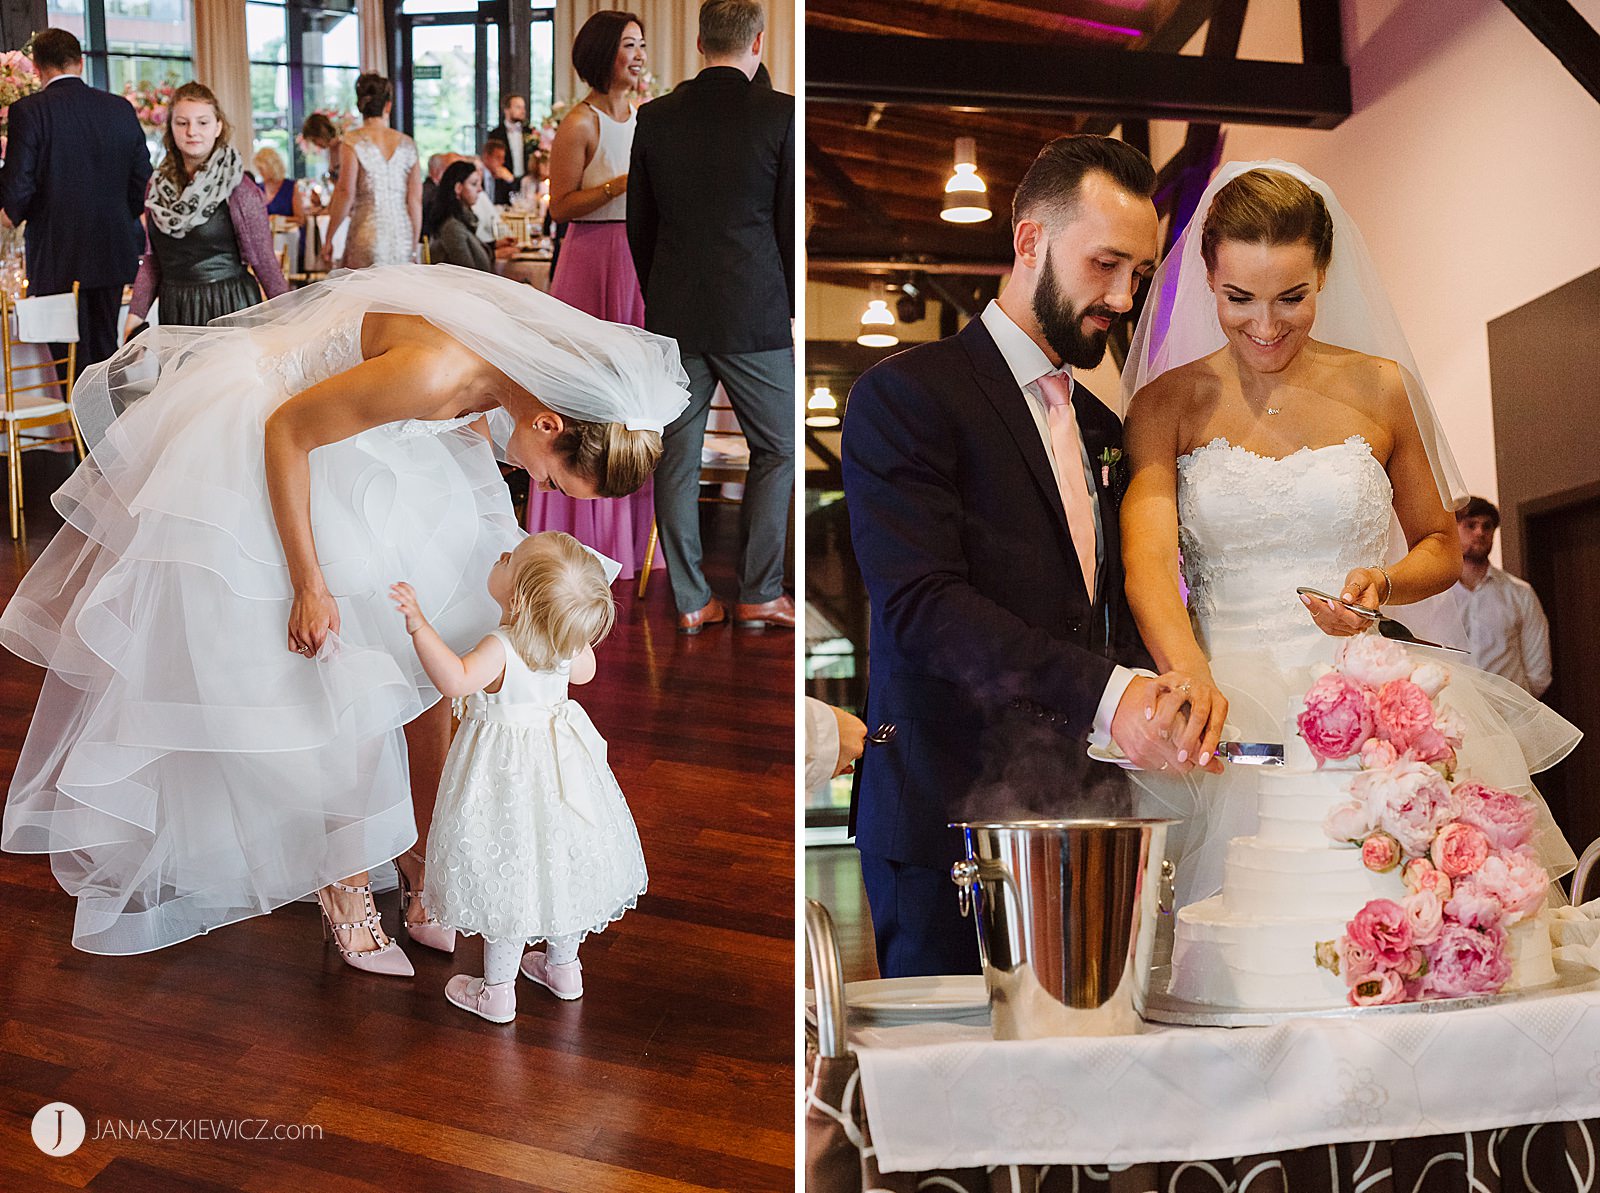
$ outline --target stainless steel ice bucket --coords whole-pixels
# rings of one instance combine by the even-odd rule
[[[952,877],[959,889],[963,913],[974,917],[996,1039],[1028,1039],[1051,1036],[1132,1034],[1138,1031],[1150,969],[1160,902],[1165,835],[1171,820],[1130,818],[956,823],[964,833],[967,857],[953,866]]]

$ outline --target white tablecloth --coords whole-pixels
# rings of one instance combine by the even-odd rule
[[[1600,990],[1592,989],[1447,1012],[1299,1020],[1257,1029],[1151,1027],[1141,1036],[995,1043],[986,1028],[939,1024],[856,1030],[849,1037],[859,1059],[865,1107],[881,1171],[920,1171],[1005,1164],[1118,1164],[1236,1157],[1359,1140],[1394,1139],[1600,1117]]]

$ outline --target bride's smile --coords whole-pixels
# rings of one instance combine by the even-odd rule
[[[1304,241],[1283,246],[1226,241],[1217,246],[1215,266],[1209,279],[1216,298],[1219,323],[1244,365],[1253,372],[1278,373],[1288,367],[1300,353],[1315,321],[1317,296],[1323,276],[1316,266],[1312,247]]]

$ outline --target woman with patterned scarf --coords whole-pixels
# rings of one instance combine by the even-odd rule
[[[242,156],[229,143],[230,126],[210,88],[191,81],[175,91],[164,136],[166,154],[151,181],[146,198],[145,220],[147,244],[135,282],[126,331],[130,334],[143,322],[154,300],[160,298],[159,319],[162,324],[197,326],[247,308],[288,289],[272,245],[270,225],[260,191],[246,173]]]

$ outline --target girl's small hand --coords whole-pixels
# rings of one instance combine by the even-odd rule
[[[341,623],[337,603],[327,590],[296,592],[288,624],[288,649],[309,658],[314,657],[321,649],[329,633],[337,634]]]
[[[404,615],[407,634],[413,634],[428,623],[421,612],[415,592],[408,583],[400,582],[391,586],[390,594],[398,610]]]

